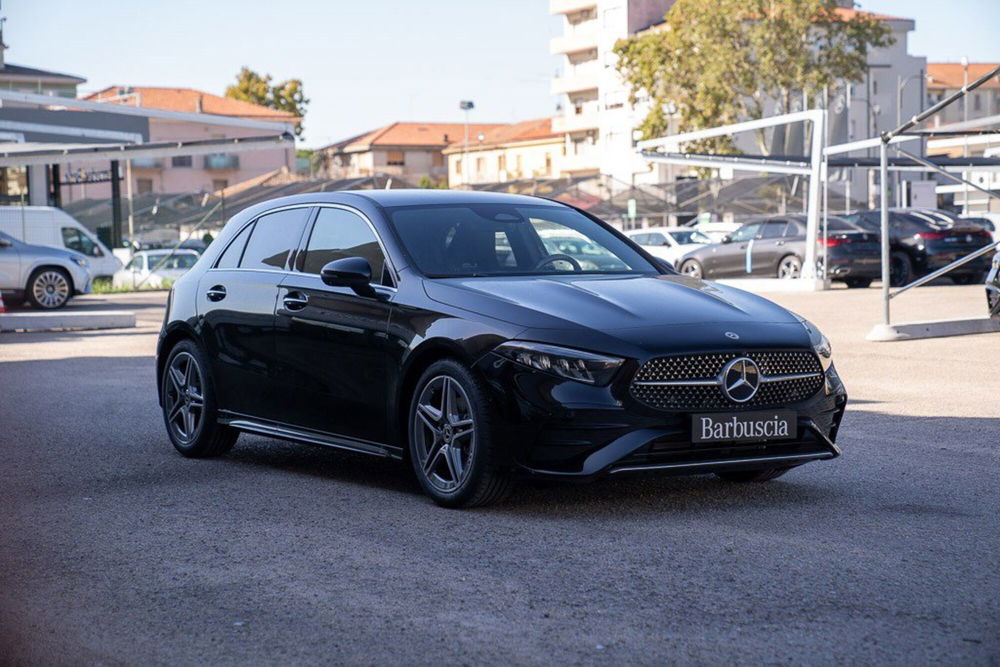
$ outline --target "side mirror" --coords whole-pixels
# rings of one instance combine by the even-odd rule
[[[732,242],[732,236],[729,234],[725,234],[721,239],[721,243],[727,244]]]
[[[4,238],[0,238],[0,248],[10,247],[12,246],[12,242],[8,239]]]
[[[327,264],[321,269],[320,277],[324,284],[332,286],[342,286],[350,288],[358,294],[364,296],[373,297],[377,294],[371,284],[371,266],[367,260],[361,257],[349,257],[336,260]]]

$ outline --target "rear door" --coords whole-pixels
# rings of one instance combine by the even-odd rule
[[[307,206],[297,206],[266,213],[244,227],[224,251],[214,266],[200,278],[198,300],[205,343],[222,409],[235,413],[267,419],[278,419],[277,393],[271,380],[275,358],[274,336],[275,312],[279,286],[286,275],[293,251],[298,247],[302,233],[314,208]]]
[[[319,210],[296,264],[296,270],[287,275],[280,287],[277,305],[275,382],[282,402],[282,419],[292,425],[347,437],[357,442],[385,442],[387,435],[388,335],[391,301],[395,294],[392,272],[381,244],[370,222],[354,209],[338,206],[322,206]],[[372,267],[373,296],[363,296],[346,287],[325,285],[319,275],[321,268],[329,262],[346,257],[364,257]]]

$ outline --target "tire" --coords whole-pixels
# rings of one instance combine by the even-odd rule
[[[417,384],[410,401],[408,425],[409,457],[415,474],[425,493],[441,506],[453,508],[483,506],[500,501],[511,490],[512,472],[501,463],[493,430],[494,414],[485,385],[466,367],[457,361],[446,359],[434,363],[425,370]]]
[[[203,458],[218,456],[226,453],[233,447],[239,435],[237,430],[218,422],[217,407],[213,381],[208,371],[209,366],[203,353],[193,341],[183,339],[172,349],[167,359],[161,380],[162,410],[166,429],[173,445],[184,457]]]
[[[871,283],[873,282],[873,278],[848,278],[844,281],[848,288],[866,288],[870,287]]]
[[[787,255],[779,261],[777,269],[777,277],[780,279],[792,279],[801,277],[802,262],[796,255]]]
[[[769,468],[758,470],[720,472],[715,474],[724,481],[738,483],[759,483],[769,481],[783,475],[791,469],[791,467],[781,467],[777,468]]]
[[[908,255],[903,252],[897,251],[890,254],[890,282],[891,286],[902,286],[907,284],[912,281],[914,272],[912,262]]]
[[[957,275],[953,275],[952,278],[953,282],[957,285],[968,285],[973,284],[979,282],[979,276],[975,274],[961,274]]]
[[[72,279],[66,271],[57,267],[43,267],[32,273],[26,287],[25,298],[33,307],[45,310],[53,310],[63,307],[73,295]]]
[[[689,277],[696,279],[703,279],[704,277],[703,266],[696,260],[690,259],[682,262],[680,269],[680,273]]]

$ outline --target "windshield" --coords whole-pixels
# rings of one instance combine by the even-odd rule
[[[673,231],[669,234],[680,244],[707,244],[711,243],[711,239],[704,234],[696,230],[681,230],[679,231]]]
[[[449,204],[441,205],[393,207],[386,211],[404,246],[420,271],[430,277],[455,277],[516,275],[658,273],[657,269],[618,236],[575,210],[563,206],[499,204]]]

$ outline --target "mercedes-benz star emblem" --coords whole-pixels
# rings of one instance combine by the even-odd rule
[[[721,386],[726,396],[734,402],[743,403],[752,399],[756,394],[760,384],[760,370],[754,361],[745,357],[740,357],[729,362],[723,369],[721,375]]]
[[[739,335],[734,332],[730,331],[726,331],[725,336],[733,340],[739,340]]]

